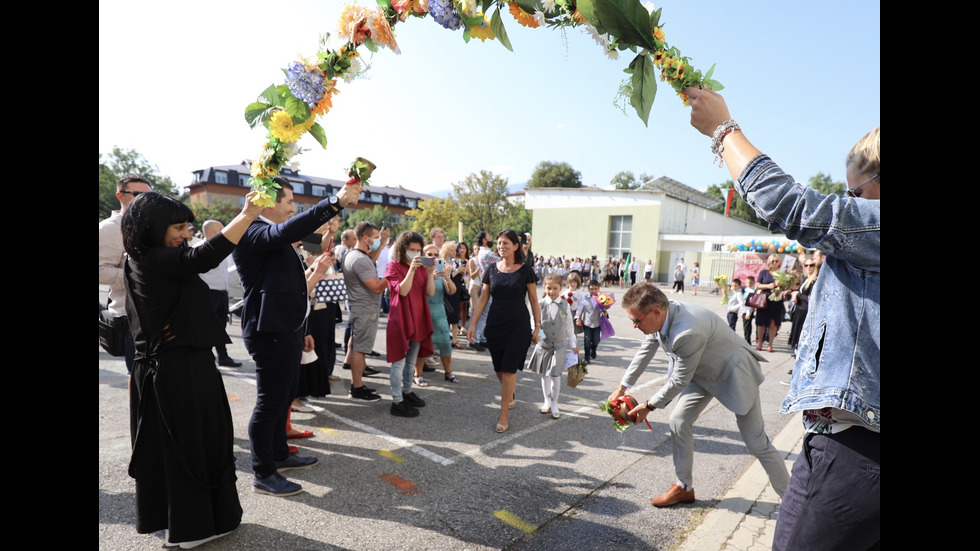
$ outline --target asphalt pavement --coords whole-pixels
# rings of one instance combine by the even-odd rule
[[[539,413],[541,394],[538,375],[520,373],[508,432],[494,432],[500,389],[487,353],[454,350],[453,369],[460,383],[444,382],[442,371],[425,374],[431,385],[415,391],[428,402],[418,418],[406,419],[389,415],[388,365],[381,356],[367,361],[383,374],[365,380],[384,398],[378,403],[361,403],[348,399],[349,372],[337,366],[330,396],[309,399],[314,413],[292,413],[294,427],[313,430],[314,438],[289,440],[321,461],[316,467],[286,473],[288,478],[303,485],[305,492],[285,499],[252,493],[247,424],[255,399],[254,365],[244,349],[237,321],[228,326],[231,356],[244,362],[241,368],[221,368],[235,423],[235,453],[243,515],[242,525],[230,535],[199,547],[203,550],[449,550],[568,551],[589,549],[702,551],[770,549],[779,502],[762,469],[741,441],[733,414],[713,400],[695,424],[695,502],[658,510],[649,503],[674,482],[666,411],[651,414],[652,431],[642,424],[618,433],[598,406],[616,386],[642,338],[618,304],[609,311],[616,336],[603,340],[587,377],[575,388],[562,386],[560,420]],[[140,535],[135,532],[134,484],[127,472],[130,448],[127,378],[123,359],[109,356],[99,349],[99,548],[103,550],[161,550],[164,533]],[[763,368],[766,378],[760,389],[767,431],[791,468],[803,437],[799,415],[779,415],[778,408],[787,391],[793,361],[786,340],[790,325],[786,322]],[[665,381],[666,358],[659,353],[632,393],[645,400]],[[702,288],[698,296],[673,294],[663,285],[670,299],[706,306],[725,316],[721,297]],[[375,350],[383,353],[386,318],[381,319]],[[100,285],[100,303],[105,303],[106,287]],[[342,340],[343,325],[337,325],[337,341]],[[618,298],[626,289],[609,288]]]

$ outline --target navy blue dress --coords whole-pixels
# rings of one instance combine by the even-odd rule
[[[509,273],[500,272],[494,262],[485,274],[483,283],[490,285],[491,302],[484,334],[487,341],[487,347],[490,352],[495,372],[515,373],[519,370],[523,370],[532,335],[529,310],[526,303],[528,284],[536,284],[536,278],[532,267],[523,262],[517,271]]]

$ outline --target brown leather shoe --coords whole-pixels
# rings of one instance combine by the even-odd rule
[[[686,491],[681,485],[674,483],[667,492],[655,498],[651,499],[651,503],[657,507],[667,507],[672,506],[678,503],[691,503],[695,502],[695,497],[694,490]]]

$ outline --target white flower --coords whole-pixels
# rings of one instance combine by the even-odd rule
[[[543,7],[544,7],[546,12],[554,12],[556,9],[556,4],[555,0],[542,0]]]
[[[647,11],[651,14],[656,11],[656,8],[653,2],[648,1],[644,1],[646,2],[643,2],[643,6],[647,9]]]
[[[348,70],[343,76],[345,82],[349,83],[359,76],[362,71],[363,71],[361,61],[357,58],[352,58],[350,66]]]
[[[618,60],[619,58],[619,54],[617,50],[609,48],[605,49],[605,53],[609,59],[614,60]]]
[[[476,4],[476,0],[459,0],[458,5],[459,12],[464,15],[469,16],[473,16],[475,13],[477,8]]]
[[[536,22],[540,25],[544,25],[546,23],[545,14],[545,13],[538,9],[536,9],[534,14],[534,18]]]

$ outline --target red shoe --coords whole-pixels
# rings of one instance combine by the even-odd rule
[[[668,507],[680,503],[691,503],[695,502],[695,495],[693,490],[687,491],[681,486],[675,482],[667,492],[655,498],[651,499],[651,503],[657,507]]]
[[[287,433],[287,439],[296,438],[308,438],[314,436],[313,431],[307,430],[300,431],[296,431],[292,433]]]
[[[298,453],[299,449],[297,446],[289,445],[288,448],[289,453],[292,454]]]
[[[756,351],[760,351],[762,350],[762,346],[760,344],[756,349]]]
[[[773,352],[773,348],[771,347],[772,346],[768,347],[768,352],[771,353]]]

